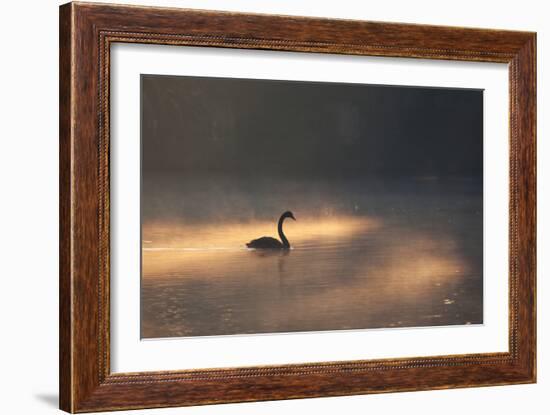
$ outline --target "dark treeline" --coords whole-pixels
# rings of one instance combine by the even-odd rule
[[[141,92],[142,118],[142,158],[144,172],[174,170],[187,176],[257,176],[290,178],[349,177],[415,177],[424,176],[447,177],[465,176],[481,178],[483,169],[483,90],[324,83],[143,75]]]

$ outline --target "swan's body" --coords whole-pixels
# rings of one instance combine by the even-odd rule
[[[262,249],[290,249],[290,244],[288,240],[283,232],[283,223],[286,218],[290,218],[296,220],[292,212],[288,211],[282,214],[278,222],[278,233],[281,241],[271,237],[263,237],[253,240],[246,244],[247,248]]]
[[[260,237],[262,238],[255,239],[246,244],[248,248],[263,249],[283,249],[286,247],[278,239],[271,237]]]

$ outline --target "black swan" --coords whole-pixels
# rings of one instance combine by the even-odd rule
[[[253,240],[246,244],[247,248],[264,249],[290,249],[290,244],[283,232],[283,223],[286,218],[290,218],[296,220],[292,212],[286,210],[281,216],[278,222],[278,233],[281,241],[271,237],[263,237]]]

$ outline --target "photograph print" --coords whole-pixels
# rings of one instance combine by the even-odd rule
[[[472,89],[141,74],[141,335],[142,339],[182,337],[467,325],[483,323],[483,90]]]

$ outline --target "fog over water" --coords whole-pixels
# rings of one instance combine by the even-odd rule
[[[141,334],[143,338],[472,324],[483,323],[483,258],[482,91],[385,87],[143,75],[142,80],[142,247]],[[293,212],[297,221],[286,220],[283,227],[292,249],[268,251],[247,249],[245,243],[262,236],[277,237],[277,220],[286,209]]]
[[[482,323],[482,228],[482,195],[480,185],[470,180],[422,181],[393,180],[389,183],[290,183],[283,197],[265,187],[264,180],[254,188],[252,183],[230,183],[226,180],[169,185],[169,178],[158,178],[143,188],[151,204],[144,204],[142,306],[142,337],[159,337],[370,328]],[[280,212],[290,205],[298,221],[285,221],[284,231],[292,246],[290,251],[265,252],[247,249],[244,244],[254,238],[265,235],[277,237],[276,222]],[[163,205],[170,213],[158,214]]]

